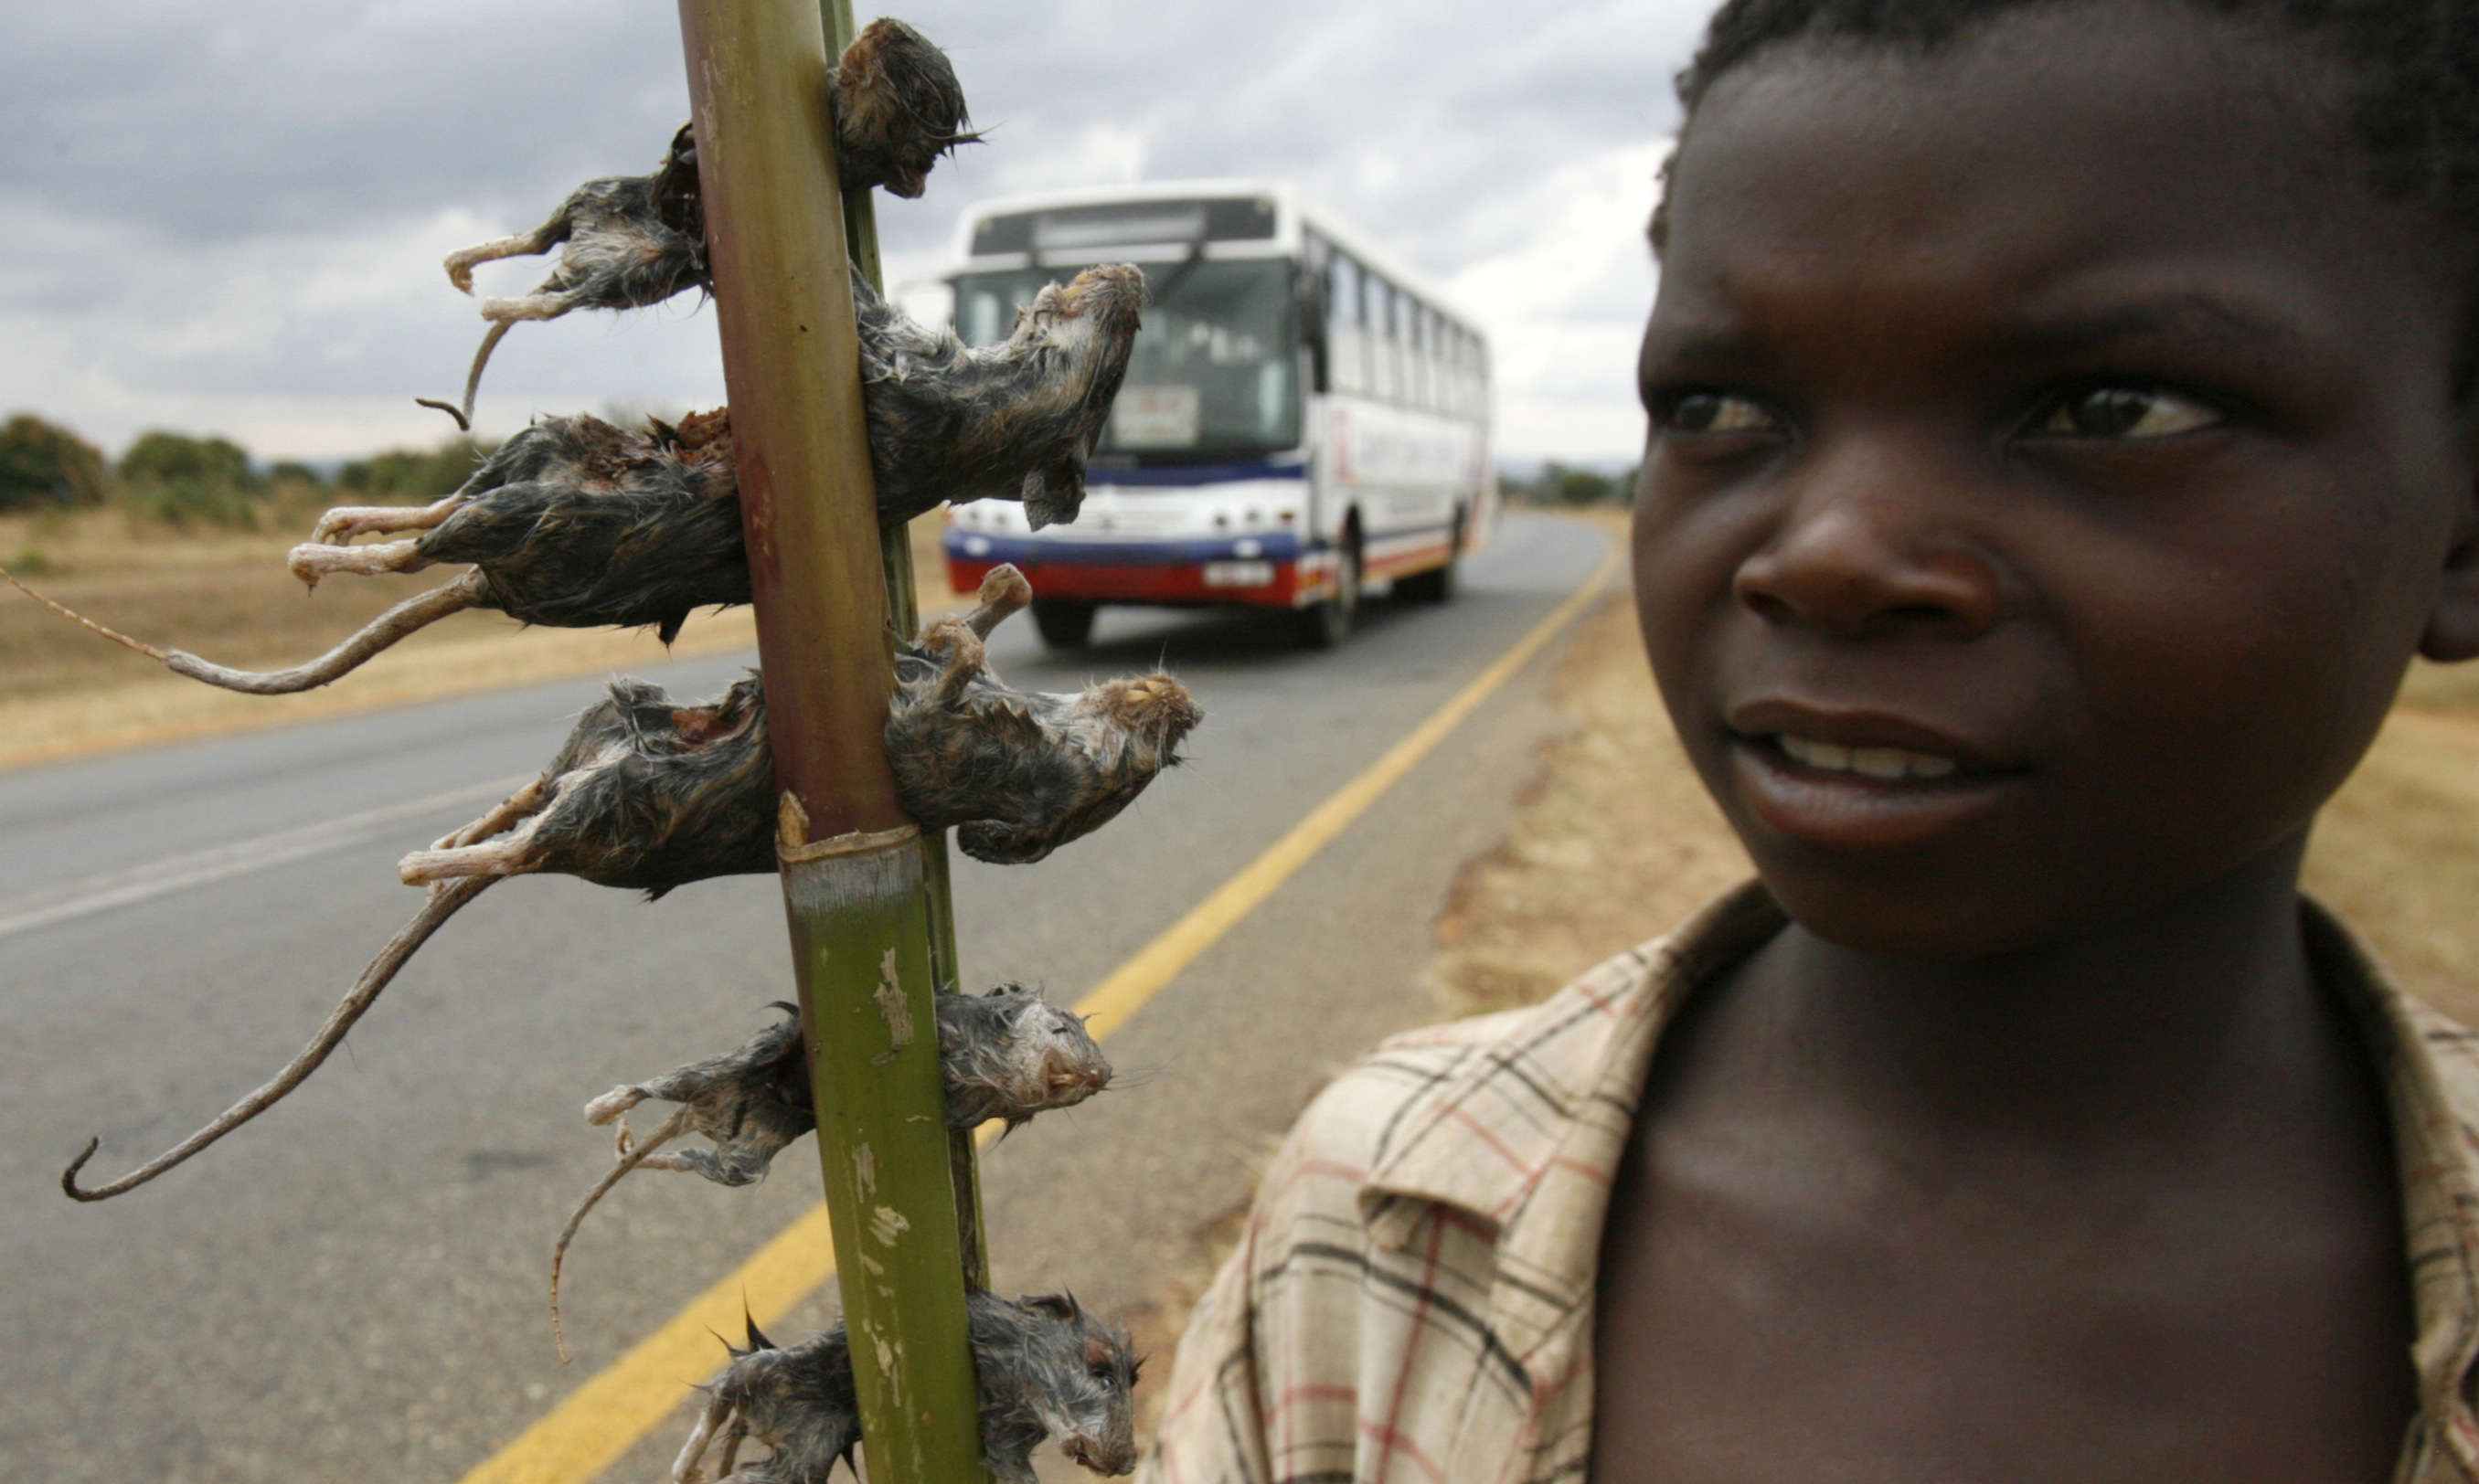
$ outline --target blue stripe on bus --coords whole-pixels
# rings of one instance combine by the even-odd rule
[[[1229,560],[1293,561],[1302,553],[1302,542],[1293,532],[1270,532],[1254,537],[1163,541],[1071,541],[990,535],[951,528],[944,534],[943,546],[948,555],[977,562],[1009,562],[1028,567],[1046,563],[1114,566],[1191,564]],[[1234,548],[1241,541],[1252,541],[1258,549],[1243,558]]]
[[[1305,479],[1308,473],[1304,464],[1259,461],[1140,467],[1087,467],[1087,486],[1132,488],[1183,488],[1250,480]]]

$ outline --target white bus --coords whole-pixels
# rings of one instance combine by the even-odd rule
[[[1099,261],[1142,265],[1153,294],[1076,522],[1031,531],[1018,504],[987,500],[952,509],[943,541],[953,585],[966,593],[1000,561],[1019,566],[1034,586],[1036,626],[1054,647],[1085,643],[1100,604],[1248,604],[1292,610],[1303,641],[1331,646],[1349,631],[1365,582],[1389,581],[1396,594],[1440,601],[1452,593],[1458,559],[1484,541],[1495,523],[1488,345],[1471,321],[1377,248],[1271,182],[1210,181],[1144,185],[1006,199],[974,208],[960,225],[953,323],[968,344],[1000,341],[1041,286]]]

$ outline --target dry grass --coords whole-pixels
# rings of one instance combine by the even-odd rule
[[[12,592],[0,591],[0,692],[10,696],[12,725],[0,740],[0,767],[252,729],[584,673],[642,667],[667,655],[650,632],[526,629],[498,615],[467,614],[432,626],[331,687],[296,696],[263,697],[235,694],[170,675],[142,656],[117,648]],[[444,579],[441,572],[375,578],[332,578],[308,594],[285,570],[284,554],[307,528],[267,533],[174,532],[102,510],[69,516],[0,518],[0,565],[39,567],[31,584],[94,619],[162,647],[187,649],[220,663],[256,668],[293,664],[322,651],[387,607]],[[669,654],[721,653],[754,643],[754,623],[746,608],[694,616]],[[933,515],[912,523],[916,582],[926,611],[950,607]]]
[[[1674,923],[1751,872],[1747,859],[1686,761],[1649,682],[1630,603],[1614,597],[1586,616],[1553,685],[1553,698],[1574,729],[1542,747],[1539,772],[1519,796],[1521,808],[1504,842],[1464,867],[1434,927],[1439,952],[1426,972],[1447,1015],[1470,1014],[1534,1002],[1612,952]]]

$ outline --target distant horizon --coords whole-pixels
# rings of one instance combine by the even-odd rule
[[[157,427],[138,429],[115,447],[91,438],[75,425],[34,407],[0,407],[0,423],[20,415],[31,415],[72,434],[95,447],[109,464],[116,465],[133,442],[150,433],[163,432],[199,440],[226,439],[242,448],[253,473],[265,476],[280,465],[299,464],[330,481],[347,465],[396,454],[427,454],[469,435],[447,430],[426,442],[397,442],[350,453],[302,457],[263,452],[225,432],[210,429]],[[1624,455],[1499,454],[1493,465],[1501,479],[1528,480],[1538,476],[1550,463],[1612,478],[1637,466],[1638,453]],[[650,415],[671,417],[685,414],[685,409],[641,405],[626,409],[601,408],[595,411],[603,417]],[[480,440],[496,444],[501,439],[486,438]]]

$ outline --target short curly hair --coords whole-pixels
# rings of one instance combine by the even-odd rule
[[[2311,36],[2358,74],[2358,87],[2351,104],[2351,131],[2369,166],[2369,182],[2382,197],[2426,209],[2460,229],[2479,230],[2479,0],[2160,0],[2236,18],[2256,19]],[[1689,118],[1716,80],[1773,45],[1806,39],[1856,40],[1933,54],[1985,21],[2033,6],[2083,3],[2079,0],[1727,0],[1713,16],[1699,53],[1676,79],[1677,94]],[[1666,213],[1655,213],[1656,245]]]

